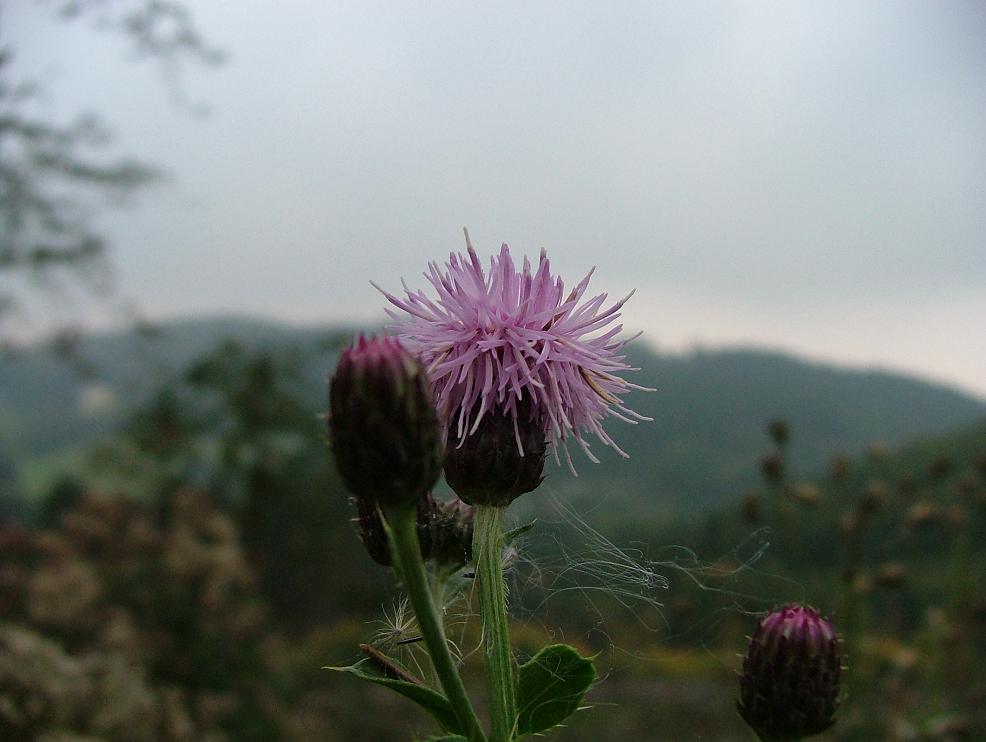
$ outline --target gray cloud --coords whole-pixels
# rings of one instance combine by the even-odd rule
[[[547,247],[557,267],[575,280],[592,264],[600,265],[598,285],[618,292],[636,285],[641,295],[629,318],[662,345],[681,346],[695,340],[765,342],[846,361],[887,365],[938,376],[986,392],[986,350],[969,322],[986,311],[986,17],[982,4],[909,2],[549,4],[504,6],[430,5],[427,12],[403,4],[245,3],[194,6],[204,29],[233,55],[227,68],[187,80],[194,93],[210,101],[216,114],[201,123],[176,113],[149,69],[121,64],[122,49],[80,30],[39,22],[21,7],[7,19],[22,70],[61,68],[56,88],[60,111],[96,107],[118,124],[125,146],[171,168],[175,179],[137,211],[107,218],[126,285],[155,314],[232,309],[306,320],[379,316],[379,299],[366,284],[370,277],[394,287],[402,274],[414,283],[425,261],[459,248],[463,223],[488,251],[505,240],[521,253]]]

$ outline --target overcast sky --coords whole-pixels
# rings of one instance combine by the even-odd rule
[[[618,294],[638,288],[625,316],[628,326],[662,349],[744,342],[786,348],[814,358],[911,371],[986,393],[986,2],[891,2],[469,3],[189,2],[204,34],[231,56],[222,69],[187,71],[183,89],[212,107],[212,116],[200,120],[175,105],[157,67],[130,62],[124,41],[79,25],[54,22],[42,3],[24,1],[4,6],[3,33],[17,52],[15,72],[48,81],[47,113],[66,119],[83,110],[98,110],[119,134],[119,149],[164,166],[172,176],[131,210],[105,218],[122,287],[154,318],[234,311],[308,323],[382,318],[382,303],[369,281],[397,290],[401,276],[421,287],[424,263],[461,248],[464,224],[481,253],[490,254],[506,241],[517,255],[546,248],[555,268],[574,283],[595,264],[594,288]]]

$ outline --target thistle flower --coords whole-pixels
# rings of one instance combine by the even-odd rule
[[[485,271],[466,234],[467,254],[451,254],[444,271],[434,261],[425,276],[438,294],[435,300],[403,284],[407,296],[401,299],[375,285],[398,311],[386,310],[397,323],[393,329],[426,366],[446,438],[458,444],[477,431],[486,416],[500,414],[510,421],[519,454],[524,455],[522,427],[539,427],[557,457],[560,448],[574,474],[566,443],[573,438],[591,461],[598,462],[584,436],[588,432],[623,456],[627,456],[601,426],[604,419],[612,416],[632,423],[648,419],[624,407],[620,396],[638,387],[617,375],[632,369],[619,352],[630,339],[618,340],[623,325],[613,325],[629,296],[604,309],[606,293],[583,300],[592,271],[567,294],[562,279],[552,276],[548,259],[542,250],[536,271],[526,258],[518,271],[505,243]]]
[[[330,442],[340,474],[350,491],[371,503],[411,507],[432,487],[441,470],[440,430],[427,381],[420,363],[393,338],[360,338],[354,345],[344,350],[329,387],[330,407],[329,426]]]
[[[741,715],[762,740],[797,740],[822,732],[833,724],[837,707],[842,658],[835,629],[812,608],[790,604],[771,613],[760,622],[744,659],[737,707]]]

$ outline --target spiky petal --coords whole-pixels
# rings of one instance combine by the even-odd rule
[[[624,407],[620,397],[632,389],[642,389],[617,375],[632,369],[620,352],[629,339],[618,340],[623,325],[614,324],[627,297],[605,308],[607,294],[584,298],[592,271],[568,293],[561,278],[552,276],[544,250],[535,271],[526,257],[518,271],[505,243],[485,271],[467,236],[467,254],[451,254],[443,269],[433,261],[424,275],[438,295],[434,299],[405,285],[404,299],[378,288],[399,312],[387,309],[405,346],[420,357],[427,370],[447,439],[461,443],[488,414],[507,415],[516,432],[517,449],[523,454],[519,425],[541,425],[557,456],[560,448],[572,469],[566,443],[573,438],[592,461],[597,461],[583,435],[590,433],[625,457],[626,455],[602,428],[602,421],[610,415],[632,423],[648,419]],[[524,413],[524,400],[534,400]]]

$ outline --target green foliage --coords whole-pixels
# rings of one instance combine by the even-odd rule
[[[519,668],[517,690],[518,719],[517,730],[520,735],[542,732],[560,724],[579,708],[583,696],[596,678],[596,671],[591,660],[582,656],[572,647],[561,644],[546,646]]]
[[[328,667],[324,668],[348,673],[361,679],[378,684],[391,689],[413,701],[430,714],[444,730],[457,733],[461,731],[454,711],[446,698],[439,693],[421,684],[410,682],[387,675],[371,659],[364,659],[351,666],[341,667]],[[440,739],[458,739],[454,736]]]
[[[746,614],[788,599],[804,599],[842,621],[843,517],[865,500],[874,483],[886,491],[862,534],[857,572],[862,586],[850,700],[838,728],[849,738],[882,738],[890,722],[853,711],[877,703],[866,694],[886,679],[912,684],[916,704],[926,704],[929,714],[949,711],[931,695],[948,691],[957,708],[964,703],[948,673],[980,677],[970,664],[978,655],[954,639],[951,626],[971,627],[986,601],[975,565],[986,556],[986,494],[977,461],[986,454],[985,424],[852,461],[840,482],[829,481],[820,445],[818,425],[799,425],[793,415],[782,481],[776,484],[782,523],[742,521],[736,495],[703,512],[702,483],[727,476],[727,458],[738,457],[732,495],[757,486],[757,460],[771,448],[762,425],[784,409],[765,405],[742,413],[733,441],[702,442],[716,426],[710,411],[697,402],[690,422],[666,393],[641,398],[665,424],[625,429],[636,457],[615,467],[581,465],[577,481],[549,465],[549,483],[601,533],[649,569],[672,580],[667,594],[641,570],[639,589],[665,604],[658,619],[626,610],[622,572],[636,568],[614,552],[594,553],[585,533],[567,532],[556,516],[540,518],[536,538],[521,539],[511,598],[518,618],[535,609],[534,622],[516,621],[515,634],[528,652],[545,642],[534,625],[553,624],[594,651],[608,646],[609,636],[635,656],[620,656],[592,695],[598,709],[565,735],[568,739],[610,739],[614,723],[632,739],[649,738],[655,721],[668,716],[665,738],[724,737],[740,721],[728,712],[732,679],[726,671],[749,630]],[[311,656],[343,656],[368,633],[366,620],[375,614],[393,576],[367,559],[348,521],[351,514],[324,442],[325,373],[342,336],[239,324],[197,325],[192,322],[153,338],[98,338],[81,342],[98,375],[115,375],[114,390],[128,388],[111,424],[78,411],[76,396],[88,382],[72,374],[45,376],[58,360],[32,352],[0,368],[0,390],[7,461],[21,465],[45,425],[69,442],[96,430],[116,429],[117,463],[127,465],[118,480],[167,519],[172,496],[183,489],[204,492],[230,516],[270,614],[289,638],[294,666],[312,672]],[[107,574],[103,590],[117,604],[156,585],[156,597],[133,608],[135,619],[187,648],[172,662],[162,653],[154,677],[203,694],[224,686],[234,666],[238,681],[275,672],[258,661],[257,638],[234,643],[201,629],[195,590],[165,580],[158,565],[141,573]],[[313,681],[308,674],[305,693],[335,698],[329,716],[343,738],[407,739],[383,718],[406,703],[401,697],[375,699],[389,713],[367,720],[353,710],[360,691],[346,679]],[[980,402],[912,382],[880,379],[894,390],[876,398],[887,407],[903,407],[916,396],[942,404],[940,417],[925,414],[925,431],[981,415]],[[576,695],[564,684],[537,702],[522,700],[522,730],[544,729],[575,709],[591,678]],[[679,440],[681,486],[698,495],[686,505],[660,497],[665,476],[640,432],[653,436],[660,453],[668,435]],[[53,528],[76,507],[80,486],[91,492],[97,480],[86,474],[50,498],[43,520]],[[677,362],[699,376],[721,362],[724,385],[728,355],[706,354]],[[849,450],[878,419],[872,409],[869,424],[849,415],[845,426],[858,426],[836,450]],[[891,560],[905,566],[904,583],[888,588],[880,569]],[[802,459],[816,486],[816,497],[795,496]],[[468,567],[445,587],[446,599],[462,586],[463,605],[473,584]],[[332,650],[302,652],[304,638],[316,626]],[[851,398],[860,376],[832,372],[841,381],[829,390]],[[719,708],[706,714],[695,702],[696,688],[711,688]],[[914,505],[927,506],[934,517],[920,528],[909,525]],[[212,342],[219,327],[235,328],[235,342],[216,347]],[[580,584],[550,584],[559,562]],[[896,670],[914,650],[921,654],[917,671]],[[283,669],[277,679],[300,702],[303,696]],[[535,515],[547,500],[534,496],[519,509]],[[534,688],[532,662],[521,668],[520,685]],[[672,360],[640,357],[660,374]],[[543,576],[544,591],[525,579],[527,567]],[[84,633],[68,637],[71,652],[85,648]],[[576,501],[581,492],[595,497],[591,511]],[[455,640],[465,650],[480,640],[468,634]],[[533,525],[524,521],[507,536],[517,538]],[[967,515],[964,526],[952,517],[956,507]],[[689,453],[693,446],[707,458],[703,465]],[[790,363],[788,373],[808,373],[802,365]],[[167,369],[163,376],[143,373],[148,368]],[[575,590],[595,575],[600,583]],[[734,400],[726,416],[746,405]],[[739,369],[752,360],[731,357]],[[680,543],[697,554],[667,548]],[[805,381],[806,396],[819,391]],[[143,361],[128,359],[136,348]]]
[[[891,445],[943,433],[986,416],[986,403],[943,387],[891,374],[850,371],[806,363],[786,355],[749,350],[711,351],[684,356],[655,355],[641,344],[631,348],[630,361],[643,369],[634,381],[661,389],[659,393],[633,395],[629,405],[655,418],[657,424],[614,427],[613,436],[632,456],[630,463],[605,455],[600,465],[579,465],[578,480],[550,462],[546,467],[547,481],[575,505],[605,495],[611,504],[595,523],[606,530],[606,518],[618,519],[621,509],[633,508],[641,521],[690,513],[737,496],[757,483],[756,460],[764,452],[763,423],[779,414],[788,417],[795,433],[789,465],[793,475],[810,475],[834,453],[859,450],[876,438]],[[325,375],[334,364],[337,347],[352,334],[344,328],[298,330],[251,320],[209,319],[171,323],[153,337],[130,333],[82,338],[74,354],[89,366],[94,377],[81,378],[50,352],[26,351],[0,361],[0,407],[18,419],[9,426],[17,435],[1,433],[18,460],[83,444],[116,430],[132,412],[197,361],[213,353],[222,338],[233,339],[246,355],[265,351],[282,362],[290,355],[297,361],[286,388],[309,413],[325,409]],[[114,392],[117,407],[97,415],[79,410],[79,395],[94,378]],[[536,516],[538,498],[520,498],[514,506]]]
[[[518,538],[532,529],[536,525],[537,521],[536,519],[527,523],[507,531],[503,534],[502,541],[503,547],[509,546]]]

